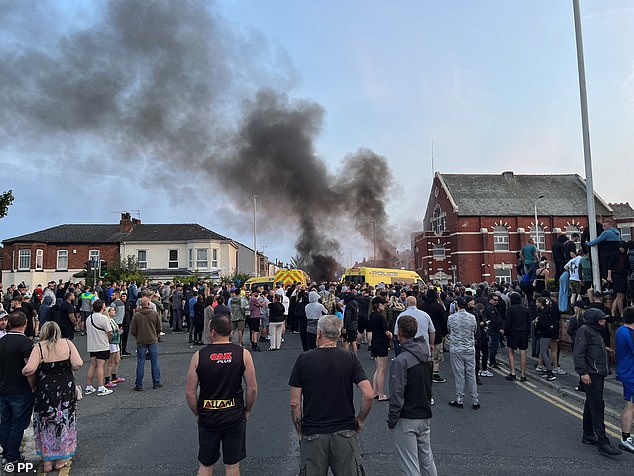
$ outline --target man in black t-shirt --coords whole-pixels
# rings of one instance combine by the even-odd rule
[[[8,324],[10,328],[9,332],[0,339],[0,446],[2,446],[2,457],[8,462],[13,463],[21,460],[20,447],[24,431],[29,426],[33,405],[33,395],[30,381],[22,373],[22,369],[30,356],[33,344],[24,334],[28,322],[23,312],[14,312],[9,315]]]
[[[373,389],[356,355],[337,348],[337,341],[341,333],[341,322],[337,316],[326,315],[319,318],[317,330],[317,348],[299,355],[289,380],[291,391],[290,403],[293,422],[301,443],[301,474],[326,474],[329,466],[335,476],[345,476],[363,474],[357,433],[361,431],[372,406],[373,398]],[[353,399],[353,383],[361,390],[363,396],[359,413],[356,417]]]
[[[74,339],[75,328],[78,322],[74,307],[75,295],[71,292],[67,292],[64,297],[64,301],[60,306],[60,325],[62,337],[70,340]]]

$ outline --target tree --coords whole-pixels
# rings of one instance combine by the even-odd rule
[[[307,267],[307,263],[305,257],[299,255],[295,255],[295,256],[290,258],[289,267],[291,269],[304,269]]]
[[[239,273],[235,268],[232,274],[226,275],[223,274],[221,277],[221,283],[226,284],[234,283],[237,287],[241,287],[248,279],[252,277],[250,273]]]
[[[9,206],[13,203],[14,199],[12,192],[12,190],[9,190],[0,194],[0,218],[4,217],[8,214],[8,210]]]
[[[136,257],[129,255],[124,258],[122,258],[112,266],[109,266],[108,275],[110,281],[124,281],[129,282],[133,280],[138,282],[144,279],[139,267],[138,262]]]

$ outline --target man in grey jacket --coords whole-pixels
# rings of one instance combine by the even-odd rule
[[[472,406],[473,410],[480,410],[480,405],[475,374],[475,334],[477,326],[475,316],[466,311],[466,307],[473,297],[469,296],[459,296],[456,301],[457,312],[448,317],[448,333],[450,337],[450,360],[455,380],[456,390],[456,399],[449,402],[450,407],[462,408],[465,394],[465,381],[471,394]]]
[[[579,328],[575,336],[574,351],[574,359],[575,369],[580,376],[586,396],[583,415],[583,432],[582,443],[597,446],[600,453],[607,455],[620,455],[621,451],[611,445],[605,431],[603,390],[605,377],[610,373],[608,356],[605,345],[600,333],[601,328],[606,326],[606,315],[600,309],[593,308],[585,311],[583,317],[584,325]]]
[[[415,338],[418,325],[415,317],[407,316],[399,317],[397,329],[401,352],[392,362],[390,372],[390,403],[387,424],[392,433],[392,438],[403,474],[436,476],[437,472],[432,453],[430,439],[432,370],[433,364],[423,338]]]

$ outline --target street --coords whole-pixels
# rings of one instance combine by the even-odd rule
[[[634,463],[634,455],[626,454],[613,458],[601,457],[595,448],[581,444],[580,405],[576,402],[563,400],[530,378],[529,385],[504,381],[502,373],[486,379],[480,389],[482,409],[474,412],[467,397],[464,409],[455,409],[446,404],[455,397],[448,359],[441,366],[441,373],[449,382],[434,385],[435,404],[432,425],[432,445],[439,474],[524,474],[529,475],[631,474]],[[108,474],[137,475],[194,475],[197,468],[197,433],[194,418],[184,400],[184,389],[187,365],[194,350],[187,343],[187,335],[167,334],[160,346],[160,360],[163,389],[152,390],[148,361],[146,368],[144,392],[133,392],[136,357],[123,358],[119,374],[129,380],[117,387],[112,395],[101,397],[89,395],[78,404],[79,445],[70,469],[72,475],[103,475]],[[242,463],[242,475],[295,476],[298,471],[298,443],[290,421],[288,379],[296,357],[301,350],[299,336],[288,333],[281,351],[254,353],[259,390],[258,400],[247,424],[247,457]],[[399,474],[386,421],[388,402],[375,402],[360,439],[366,471],[370,475]],[[368,377],[372,377],[374,365],[364,344],[360,356]],[[85,357],[85,337],[77,336],[76,342]],[[87,364],[76,374],[83,387]],[[225,474],[220,463],[214,474]]]

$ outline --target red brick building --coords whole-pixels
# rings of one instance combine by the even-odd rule
[[[585,182],[579,175],[515,175],[509,171],[499,175],[435,174],[423,224],[425,230],[414,239],[415,269],[427,280],[474,282],[510,281],[516,278],[515,266],[517,261],[516,254],[531,236],[535,239],[542,254],[550,260],[552,243],[559,235],[580,232],[587,226],[587,214]],[[612,208],[594,193],[597,216],[613,216]],[[535,226],[535,205],[539,215]]]

